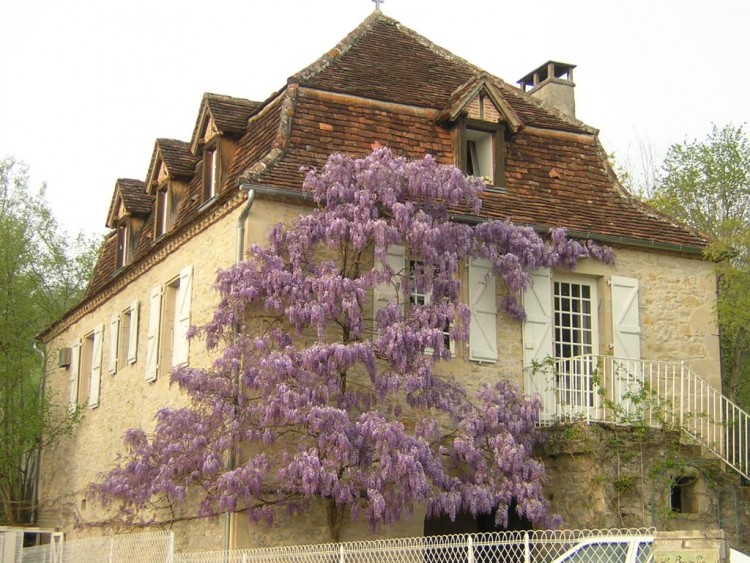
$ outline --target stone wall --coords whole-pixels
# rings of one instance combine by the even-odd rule
[[[656,531],[653,546],[655,563],[729,563],[729,547],[726,533],[719,529],[707,529],[709,530],[677,531]]]
[[[578,423],[545,429],[547,440],[538,452],[545,464],[550,480],[548,489],[553,511],[563,516],[563,528],[628,528],[654,527],[659,530],[706,530],[723,528],[734,546],[749,548],[750,515],[744,508],[750,498],[750,491],[742,485],[738,476],[726,470],[722,463],[674,430],[649,429],[637,426],[602,425]]]
[[[56,366],[58,349],[71,346],[100,323],[105,326],[100,405],[92,410],[86,406],[83,420],[72,434],[43,453],[41,488],[42,519],[61,527],[73,538],[102,532],[96,528],[73,528],[76,522],[97,522],[108,514],[94,503],[86,488],[111,466],[122,449],[122,437],[127,428],[140,427],[147,431],[154,427],[154,415],[160,407],[182,405],[186,399],[171,385],[165,369],[154,383],[144,381],[149,314],[149,297],[151,289],[176,277],[185,266],[193,265],[192,325],[208,322],[218,299],[213,286],[217,270],[234,263],[236,251],[236,224],[240,209],[236,209],[146,268],[140,276],[81,317],[48,343],[48,386],[56,400],[67,404],[70,370]],[[688,361],[697,372],[718,384],[719,357],[714,310],[715,282],[711,265],[700,260],[651,251],[617,248],[617,265],[607,266],[592,260],[584,260],[576,274],[596,280],[599,288],[598,316],[600,331],[600,353],[607,354],[611,340],[611,312],[607,283],[612,275],[635,277],[641,281],[640,306],[643,358]],[[500,360],[497,364],[468,362],[466,350],[456,350],[456,361],[440,370],[456,374],[472,389],[503,376],[523,385],[523,344],[521,323],[501,313],[496,319]],[[134,365],[121,365],[115,374],[106,373],[110,353],[108,324],[113,314],[127,309],[136,298],[140,301],[138,357]],[[245,525],[242,515],[235,519],[235,545],[246,546],[251,536],[258,544],[326,541],[327,531],[318,518],[310,515],[284,519],[285,537]],[[225,518],[221,517],[176,523],[178,550],[223,549]],[[263,241],[270,225],[280,220],[288,222],[300,212],[299,207],[258,198],[249,216],[247,243]],[[563,493],[577,471],[596,472],[595,465],[580,470],[579,465],[588,463],[581,451],[575,456],[550,454],[548,458],[554,475],[550,489],[557,500],[566,497]],[[584,500],[591,505],[591,515],[577,515],[569,520],[576,525],[602,527],[612,519],[606,515],[611,508],[611,494],[598,492],[594,486]],[[418,511],[413,518],[394,529],[380,530],[385,537],[421,535],[424,513]],[[190,344],[190,365],[207,367],[211,360],[200,340]],[[360,523],[344,527],[341,539],[348,540],[370,535],[366,524]],[[628,509],[622,509],[616,517],[629,521]],[[502,297],[502,284],[498,284],[498,294]]]

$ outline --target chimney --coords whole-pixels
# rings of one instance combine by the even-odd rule
[[[575,106],[573,74],[574,65],[555,61],[549,61],[517,81],[523,91],[540,100],[543,105],[557,110],[570,117],[575,119]]]

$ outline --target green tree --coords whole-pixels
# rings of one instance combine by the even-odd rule
[[[36,345],[35,336],[45,326],[57,319],[83,296],[98,250],[98,244],[93,238],[82,235],[71,239],[60,229],[45,198],[45,187],[33,193],[28,186],[28,172],[25,166],[9,157],[0,161],[0,522],[12,524],[30,523],[34,517],[33,500],[39,449],[70,430],[77,417],[66,417],[65,407],[52,404],[43,386],[42,374],[44,354]]]
[[[719,284],[718,316],[722,341],[722,367],[724,392],[746,407],[750,405],[750,291],[750,141],[743,127],[729,124],[721,128],[715,126],[704,140],[687,141],[671,146],[667,153],[656,189],[649,201],[652,205],[710,236],[713,241],[707,252],[708,257],[717,261]]]

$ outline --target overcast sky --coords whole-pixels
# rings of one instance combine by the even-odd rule
[[[308,65],[340,41],[375,8],[372,0],[121,0],[0,0],[0,158],[9,154],[29,164],[34,185],[47,181],[48,197],[65,229],[102,233],[116,178],[125,177],[144,179],[156,137],[190,140],[203,92],[213,92],[262,101],[285,84],[286,78]],[[671,143],[705,136],[712,126],[750,121],[750,71],[749,66],[750,2],[743,0],[520,0],[385,0],[383,12],[459,56],[512,83],[550,58],[575,64],[577,117],[599,130],[605,148],[638,169],[642,144],[652,147],[660,156]]]

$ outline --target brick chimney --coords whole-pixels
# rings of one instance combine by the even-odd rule
[[[522,78],[518,82],[523,91],[540,100],[544,105],[557,110],[570,117],[575,119],[575,104],[573,74],[574,65],[555,61],[548,61]]]

